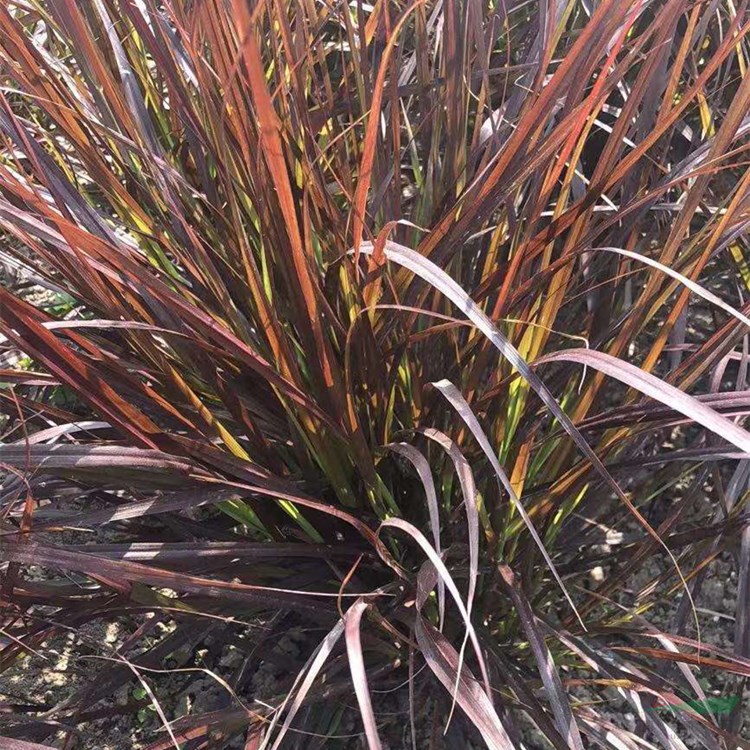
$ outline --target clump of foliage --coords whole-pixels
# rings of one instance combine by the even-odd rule
[[[151,705],[162,729],[149,747],[218,748],[242,737],[246,748],[382,746],[437,747],[446,728],[451,747],[666,747],[735,747],[742,720],[741,700],[726,711],[656,711],[652,706],[712,705],[699,678],[720,679],[725,696],[740,695],[750,671],[750,539],[746,506],[750,435],[740,424],[749,409],[747,267],[750,15],[746,0],[563,0],[559,2],[231,0],[13,0],[0,6],[0,222],[3,257],[23,270],[23,289],[0,289],[0,330],[4,336],[1,519],[2,669],[69,630],[120,621],[128,636],[85,686],[54,706],[5,706],[1,743],[44,743],[61,731],[68,748],[122,686],[130,685],[133,722]],[[185,679],[207,677],[192,653],[211,632],[234,642],[244,656],[221,680],[225,701],[215,710],[178,717],[161,708],[154,669],[198,665]],[[724,552],[740,571],[732,653],[702,639],[701,588]],[[293,629],[304,637],[262,698],[250,688],[273,644]],[[58,306],[28,293],[29,284],[67,302]],[[654,579],[634,587],[637,572],[659,563]]]

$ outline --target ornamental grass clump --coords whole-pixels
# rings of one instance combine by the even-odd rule
[[[747,1],[564,0],[560,2],[227,0],[13,0],[0,6],[0,260],[12,272],[0,293],[0,602],[0,747],[96,747],[117,728],[123,748],[274,748],[735,748],[749,723],[743,692],[750,669],[750,533],[748,529],[748,268],[750,87]],[[63,687],[37,694],[63,640],[67,643]]]

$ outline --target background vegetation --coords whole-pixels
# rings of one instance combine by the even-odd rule
[[[2,747],[93,747],[88,728],[115,713],[111,697],[124,689],[129,698],[118,706],[153,748],[440,747],[742,747],[743,701],[707,702],[742,695],[750,670],[748,480],[748,268],[750,86],[747,0],[394,1],[278,0],[16,0],[0,5],[0,222],[3,260],[17,280],[1,290],[3,441],[0,450],[1,668],[8,669],[64,634],[117,623],[123,637],[116,646],[83,638],[77,651],[88,677],[64,699],[41,703],[13,694],[3,700]],[[704,589],[720,561],[738,580],[732,646],[722,648],[704,637]],[[220,686],[221,701],[209,710],[176,711],[159,670]],[[240,658],[225,665],[210,643],[231,644]],[[278,668],[264,693],[255,678],[275,658]],[[280,656],[274,647],[294,635],[295,649]],[[706,711],[653,708],[706,703]]]

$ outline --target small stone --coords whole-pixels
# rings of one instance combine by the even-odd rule
[[[603,568],[600,566],[595,566],[590,572],[590,578],[595,582],[602,582],[605,578],[605,574]]]
[[[232,669],[240,666],[243,661],[243,654],[237,649],[233,647],[229,647],[229,649],[223,653],[219,661],[219,665],[222,667]]]

